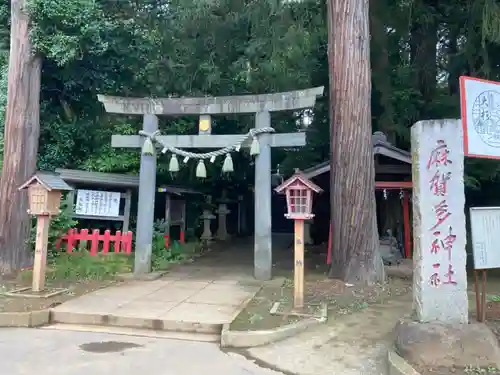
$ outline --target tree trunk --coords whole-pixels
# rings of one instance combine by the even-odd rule
[[[382,280],[384,276],[383,264],[378,250],[379,242],[376,218],[374,158],[373,154],[371,116],[371,84],[369,18],[369,0],[328,0],[329,56],[331,139],[331,214],[333,234],[332,239],[332,266],[329,276],[342,278],[345,282],[362,282],[371,283]]]
[[[41,60],[32,54],[32,48],[29,38],[29,18],[23,11],[25,0],[11,0],[11,25],[10,48],[8,79],[8,96],[5,120],[4,143],[4,158],[0,186],[0,274],[7,274],[20,268],[30,266],[32,258],[28,243],[31,222],[27,213],[28,203],[26,192],[19,192],[18,187],[34,174],[36,167],[36,162],[40,129],[39,118],[39,105],[41,70]]]

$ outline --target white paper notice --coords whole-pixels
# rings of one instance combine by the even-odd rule
[[[76,215],[82,215],[104,217],[118,217],[119,215],[120,199],[121,193],[117,192],[98,191],[90,190],[83,190],[79,189],[77,192],[77,199],[75,211]]]
[[[500,253],[498,250],[498,245],[500,242],[500,207],[474,207],[470,209],[471,233],[475,269],[487,269],[500,268]]]

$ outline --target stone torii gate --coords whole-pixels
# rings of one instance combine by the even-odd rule
[[[317,97],[323,95],[324,87],[317,87],[311,89],[271,94],[218,97],[184,98],[129,98],[98,95],[98,100],[103,103],[106,111],[112,113],[143,116],[143,134],[153,134],[158,131],[158,115],[197,115],[206,119],[211,115],[243,113],[255,113],[255,130],[270,128],[271,124],[270,112],[294,110],[314,107]],[[260,153],[256,156],[255,165],[255,224],[254,247],[254,275],[257,280],[271,280],[272,262],[271,194],[271,147],[300,147],[306,144],[305,133],[295,133],[273,134],[259,134]],[[153,155],[141,153],[140,178],[134,272],[138,275],[150,272],[154,213],[154,200],[156,189],[156,155],[153,151]],[[235,144],[242,135],[210,135],[210,127],[199,130],[199,135],[171,135],[154,137],[162,144],[181,149],[192,148],[222,148]],[[112,135],[112,147],[121,148],[141,148],[146,140],[142,135]],[[245,147],[251,146],[248,140],[241,145]]]

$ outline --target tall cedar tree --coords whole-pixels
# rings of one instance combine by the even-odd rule
[[[24,11],[26,0],[11,0],[11,24],[10,47],[8,79],[8,95],[5,119],[4,142],[4,159],[0,184],[0,274],[6,274],[31,264],[31,255],[28,245],[30,226],[30,219],[27,212],[28,208],[28,201],[26,192],[19,192],[17,188],[35,172],[40,128],[39,120],[40,98],[41,59],[33,54],[32,47],[29,38],[29,17]]]
[[[328,10],[328,26],[330,98],[331,144],[331,194],[332,250],[333,259],[330,277],[339,277],[348,282],[361,282],[372,283],[383,279],[384,275],[383,265],[378,248],[379,242],[376,218],[375,191],[375,177],[372,138],[371,111],[371,82],[369,16],[369,0],[327,0]]]

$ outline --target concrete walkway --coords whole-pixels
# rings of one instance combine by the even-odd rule
[[[54,308],[52,318],[57,323],[81,325],[99,325],[119,327],[140,328],[181,332],[190,332],[220,335],[223,324],[231,322],[260,289],[261,283],[253,278],[253,238],[245,238],[223,243],[215,243],[211,252],[191,263],[176,267],[160,279],[153,281],[131,281],[120,285],[99,290],[67,302]],[[291,239],[290,235],[273,235],[273,260],[282,268],[275,267],[274,274],[279,274],[283,267],[291,266],[293,258],[289,247]]]
[[[382,305],[375,305],[350,315],[329,319],[327,326],[319,326],[304,333],[281,342],[262,347],[250,348],[247,353],[252,357],[282,371],[303,375],[387,375],[387,349],[393,343],[392,332],[398,319],[411,313],[412,306],[411,293]]]
[[[111,374],[122,375],[197,375],[201,374],[234,375],[283,375],[277,372],[263,368],[239,356],[221,352],[216,344],[126,336],[84,332],[59,331],[35,329],[0,329],[0,350],[2,357],[0,364],[0,374],[5,375],[107,375]]]
[[[223,324],[231,322],[260,289],[260,285],[255,282],[252,276],[244,273],[240,270],[232,270],[224,268],[190,266],[181,267],[157,280],[151,281],[132,281],[104,289],[99,290],[69,301],[54,308],[52,316],[55,322],[70,324],[104,325],[204,333],[220,333]]]

